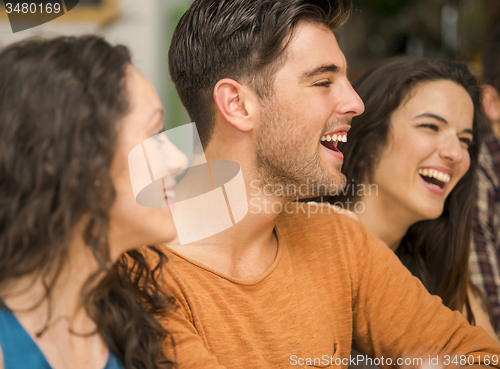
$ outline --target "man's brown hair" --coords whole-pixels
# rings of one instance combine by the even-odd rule
[[[224,78],[230,78],[252,87],[261,99],[271,96],[274,74],[285,59],[281,57],[289,42],[294,29],[298,22],[305,21],[322,25],[332,30],[342,25],[348,18],[352,5],[352,0],[196,0],[181,19],[175,30],[169,52],[169,70],[179,95],[191,118],[196,123],[202,144],[205,148],[211,137],[214,126],[214,112],[213,89],[218,81]]]

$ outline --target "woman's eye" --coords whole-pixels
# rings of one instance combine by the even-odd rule
[[[459,138],[460,142],[461,142],[465,144],[467,148],[469,148],[472,142],[472,140],[468,138]]]
[[[328,87],[333,83],[329,81],[323,81],[315,84],[314,85],[314,86],[321,87]]]
[[[421,124],[419,127],[429,128],[430,129],[437,132],[439,131],[439,127],[437,125],[433,124],[428,123],[430,124]]]

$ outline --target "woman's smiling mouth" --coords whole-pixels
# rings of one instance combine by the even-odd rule
[[[427,188],[432,192],[438,194],[443,194],[445,190],[446,186],[450,181],[451,177],[454,174],[448,169],[444,170],[440,170],[435,168],[431,168],[427,167],[427,168],[419,168],[419,174],[421,178],[424,182]]]

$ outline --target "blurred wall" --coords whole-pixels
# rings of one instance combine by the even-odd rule
[[[100,25],[86,21],[65,21],[64,16],[54,21],[17,33],[13,33],[8,22],[0,21],[0,47],[19,40],[36,35],[49,37],[60,35],[78,35],[90,33],[100,34],[113,43],[122,43],[130,48],[135,66],[151,81],[157,90],[165,106],[171,105],[170,100],[176,98],[175,93],[169,86],[169,80],[167,60],[167,54],[171,31],[175,25],[169,22],[175,22],[179,7],[187,7],[192,1],[180,0],[118,0],[119,17],[108,24]],[[189,122],[187,117],[180,107],[175,107],[180,111],[176,113],[182,121],[175,125]],[[167,107],[167,122],[169,117]]]
[[[483,42],[495,23],[500,22],[500,0],[353,0],[353,14],[347,23],[338,33],[341,45],[350,66],[351,79],[355,80],[365,69],[382,59],[397,55],[409,55],[460,60],[467,62],[475,74],[479,74],[481,64],[480,56]]]

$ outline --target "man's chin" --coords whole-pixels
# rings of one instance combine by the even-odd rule
[[[287,201],[298,201],[317,198],[322,197],[331,196],[335,196],[342,193],[346,185],[346,177],[342,173],[338,172],[334,178],[328,178],[328,180],[318,181],[308,181],[299,185],[297,189],[292,196],[287,196]]]
[[[346,176],[342,173],[339,171],[337,175],[338,181],[336,181],[336,185],[339,189],[341,191],[345,188],[347,181]]]
[[[347,179],[346,181],[346,176],[340,172],[336,172],[331,180],[330,178],[330,185],[321,187],[321,189],[325,188],[326,186],[326,190],[322,191],[319,192],[321,192],[318,196],[318,197],[329,196],[336,196],[342,193],[346,185]]]

